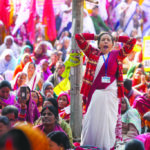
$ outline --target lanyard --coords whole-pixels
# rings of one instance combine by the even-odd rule
[[[103,54],[103,58],[105,66],[105,76],[107,76],[107,73],[108,61],[110,54],[109,52],[107,59],[105,61],[105,58]],[[106,63],[106,61],[107,61],[107,62]]]

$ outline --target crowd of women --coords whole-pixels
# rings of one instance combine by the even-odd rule
[[[56,21],[57,39],[51,42],[45,39],[44,28],[40,23],[39,15],[37,16],[36,37],[34,44],[29,41],[27,33],[25,31],[25,22],[14,36],[12,33],[12,28],[10,26],[9,35],[0,36],[0,131],[0,149],[12,150],[14,148],[18,150],[26,149],[33,150],[44,149],[59,150],[72,149],[76,147],[77,150],[81,150],[90,147],[94,149],[110,150],[128,150],[133,149],[140,150],[150,150],[150,77],[149,72],[145,72],[143,62],[143,35],[149,35],[149,29],[150,21],[148,16],[150,15],[146,8],[150,6],[150,0],[145,0],[141,6],[135,0],[117,1],[113,0],[107,3],[103,16],[101,10],[101,6],[91,4],[92,8],[87,7],[84,11],[83,22],[83,30],[84,34],[76,34],[75,39],[79,47],[86,54],[83,58],[83,66],[86,66],[85,73],[81,90],[83,105],[83,121],[81,137],[81,143],[74,143],[70,124],[70,106],[71,100],[70,95],[70,91],[62,91],[58,95],[54,91],[55,87],[64,79],[62,75],[66,68],[64,62],[68,59],[71,52],[71,36],[72,38],[71,28],[72,22],[71,17],[72,15],[71,0],[66,0],[59,11],[55,9]],[[0,35],[6,30],[1,30],[4,26],[0,22]],[[100,0],[104,3],[106,1]]]

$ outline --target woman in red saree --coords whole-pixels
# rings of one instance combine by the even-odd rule
[[[140,96],[135,99],[133,104],[132,107],[138,110],[139,113],[141,117],[142,124],[142,128],[146,127],[145,126],[145,119],[143,118],[144,114],[148,112],[149,110],[150,112],[150,85],[148,85],[147,90],[147,91],[144,95]]]
[[[67,121],[71,120],[70,119],[70,106],[69,108],[70,104],[70,95],[66,93],[63,93],[59,95],[57,99],[58,107],[59,114],[61,118]]]
[[[137,68],[135,71],[135,73],[133,75],[132,82],[132,86],[139,91],[143,93],[146,92],[147,85],[146,76],[143,72],[141,68]]]

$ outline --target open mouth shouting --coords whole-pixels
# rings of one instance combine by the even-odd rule
[[[108,49],[109,47],[106,45],[103,46],[104,49]]]

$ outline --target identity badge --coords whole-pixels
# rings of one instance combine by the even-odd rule
[[[103,84],[104,83],[110,83],[110,78],[111,77],[103,76],[101,80]]]

